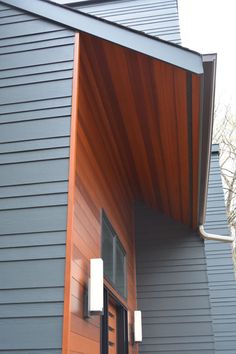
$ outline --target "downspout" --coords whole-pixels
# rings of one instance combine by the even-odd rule
[[[235,237],[233,236],[224,236],[216,234],[207,233],[204,229],[204,227],[205,226],[201,225],[198,227],[198,231],[201,237],[202,238],[206,240],[220,241],[223,242],[230,243],[234,241]]]
[[[209,172],[210,168],[211,148],[212,135],[213,125],[214,103],[215,87],[216,63],[216,54],[212,54],[208,55],[203,55],[202,57],[204,69],[204,84],[203,90],[208,91],[203,94],[206,96],[203,105],[204,105],[202,113],[202,118],[209,118],[204,120],[208,122],[208,126],[205,126],[205,129],[209,135],[206,137],[205,141],[204,152],[202,149],[201,157],[205,154],[206,158],[206,167],[202,182],[204,181],[203,194],[201,200],[200,210],[199,215],[199,221],[198,232],[201,238],[205,240],[219,241],[228,243],[232,243],[236,238],[233,236],[225,236],[216,234],[212,234],[205,231],[203,224],[205,220],[207,198],[208,184]],[[211,66],[210,71],[207,63]],[[202,140],[200,146],[201,146],[203,142]]]

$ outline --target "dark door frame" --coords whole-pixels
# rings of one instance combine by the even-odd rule
[[[111,292],[104,286],[104,312],[101,318],[101,351],[100,349],[101,354],[108,354],[108,306],[110,298],[114,301],[117,306],[117,354],[128,354],[128,327],[127,314],[127,310]]]

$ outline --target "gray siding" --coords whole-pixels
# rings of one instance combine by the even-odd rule
[[[136,211],[136,225],[135,229],[136,243],[137,285],[138,307],[142,312],[143,318],[143,340],[138,353],[160,353],[171,354],[214,353],[214,340],[212,332],[212,325],[204,245],[200,238],[188,228],[157,212],[144,207],[138,207]]]
[[[206,241],[205,246],[207,261],[209,284],[212,312],[213,325],[215,340],[216,354],[235,354],[236,350],[236,283],[232,258],[231,245],[220,242]],[[225,206],[219,164],[218,148],[216,144],[213,148],[211,161],[209,185],[207,208],[206,221],[205,229],[209,232],[214,233],[218,233],[222,235],[229,235],[229,229],[227,223],[226,211]]]
[[[65,246],[67,205],[69,145],[71,105],[73,54],[74,33],[61,27],[4,5],[0,4],[0,156],[0,332],[0,353],[53,354],[61,353],[64,286]]]
[[[171,42],[180,44],[180,30],[179,25],[177,1],[175,0],[130,0],[126,1],[123,0],[119,1],[99,2],[96,4],[79,4],[75,5],[71,4],[73,7],[85,12],[121,25],[135,29]]]

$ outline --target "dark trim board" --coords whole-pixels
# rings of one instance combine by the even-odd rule
[[[162,40],[147,35],[139,32],[102,19],[95,18],[94,16],[57,4],[44,0],[26,0],[19,2],[19,0],[3,0],[2,3],[19,8],[25,11],[35,14],[39,16],[75,30],[84,32],[109,41],[122,46],[139,52],[189,71],[198,74],[203,74],[202,56],[198,53]]]

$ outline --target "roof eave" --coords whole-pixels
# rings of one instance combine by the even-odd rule
[[[141,32],[135,31],[105,20],[97,18],[91,15],[54,3],[44,0],[26,0],[22,1],[16,0],[1,0],[2,3],[21,9],[65,26],[77,31],[81,31],[95,36],[122,46],[147,55],[154,58],[168,63],[184,69],[196,74],[203,74],[204,70],[203,69],[202,56],[198,53],[182,47],[147,35]]]
[[[199,203],[198,224],[203,225],[205,221],[208,188],[209,174],[211,156],[212,140],[213,127],[214,109],[215,86],[216,78],[216,74],[217,54],[207,54],[202,56],[203,62],[204,71],[204,75],[202,89],[202,100],[201,125],[201,134],[199,147],[200,149],[200,165],[199,172],[200,170],[199,183],[200,183],[199,190]]]

